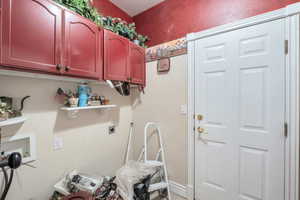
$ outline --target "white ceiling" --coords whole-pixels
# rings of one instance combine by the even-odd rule
[[[134,16],[156,5],[164,1],[165,0],[111,0],[112,2],[113,3],[124,11],[131,16]]]

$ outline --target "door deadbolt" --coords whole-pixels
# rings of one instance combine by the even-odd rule
[[[197,117],[196,115],[197,120],[202,121],[203,119],[203,115],[198,114]]]

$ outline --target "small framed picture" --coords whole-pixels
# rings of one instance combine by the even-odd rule
[[[170,58],[162,58],[158,60],[157,69],[158,72],[168,72],[170,69]]]

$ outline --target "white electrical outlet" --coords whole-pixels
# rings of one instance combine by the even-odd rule
[[[187,113],[187,105],[185,104],[183,105],[181,105],[180,108],[180,112],[182,115],[186,115]]]
[[[63,138],[58,136],[54,136],[53,145],[53,149],[55,150],[59,150],[63,148]]]

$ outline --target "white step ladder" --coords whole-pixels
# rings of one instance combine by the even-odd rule
[[[155,183],[156,184],[151,184],[148,191],[151,192],[160,191],[164,189],[168,190],[167,191],[168,199],[171,200],[169,183],[168,178],[167,169],[165,159],[165,155],[163,145],[163,141],[161,136],[161,132],[159,127],[156,123],[152,122],[148,122],[145,127],[144,130],[144,145],[141,153],[138,160],[141,161],[143,160],[146,163],[155,167],[161,167],[161,172],[163,173],[160,173],[161,182]],[[159,149],[156,155],[156,156],[155,160],[148,160],[147,149],[148,144],[147,139],[148,141],[147,133],[148,135],[148,130],[151,126],[152,127],[157,131],[154,132],[158,135],[159,143]]]

